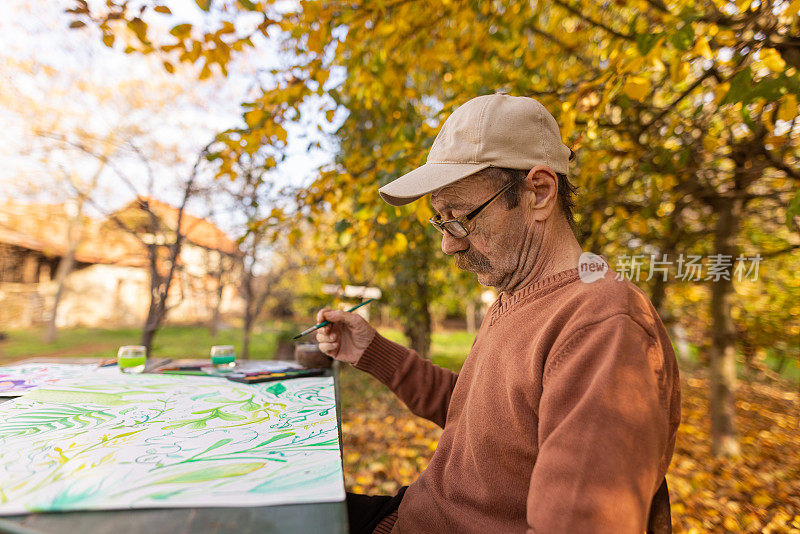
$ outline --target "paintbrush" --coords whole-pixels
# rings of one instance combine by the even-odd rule
[[[331,321],[326,320],[313,326],[296,335],[292,339],[294,340],[331,324]],[[352,312],[376,299],[371,298],[345,311]]]

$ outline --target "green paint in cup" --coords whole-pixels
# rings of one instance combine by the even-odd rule
[[[231,345],[223,345],[219,346],[213,346],[210,353],[212,365],[216,368],[222,370],[228,370],[235,366],[235,348]]]
[[[146,350],[144,346],[123,346],[118,349],[117,362],[118,366],[121,372],[128,373],[139,373],[143,372],[146,364]]]

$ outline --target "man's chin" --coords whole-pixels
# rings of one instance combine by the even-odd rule
[[[481,271],[483,272],[476,272],[477,281],[482,285],[489,287],[494,287],[494,278],[491,272]]]

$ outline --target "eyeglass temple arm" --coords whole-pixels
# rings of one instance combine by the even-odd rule
[[[468,213],[464,217],[465,220],[468,221],[472,220],[479,212],[487,206],[495,199],[501,194],[511,187],[515,183],[512,181],[507,184],[485,202]]]

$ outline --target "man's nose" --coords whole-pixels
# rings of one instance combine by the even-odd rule
[[[463,238],[456,238],[445,232],[442,238],[442,250],[446,255],[451,255],[457,252],[465,250],[469,247],[467,239]]]

